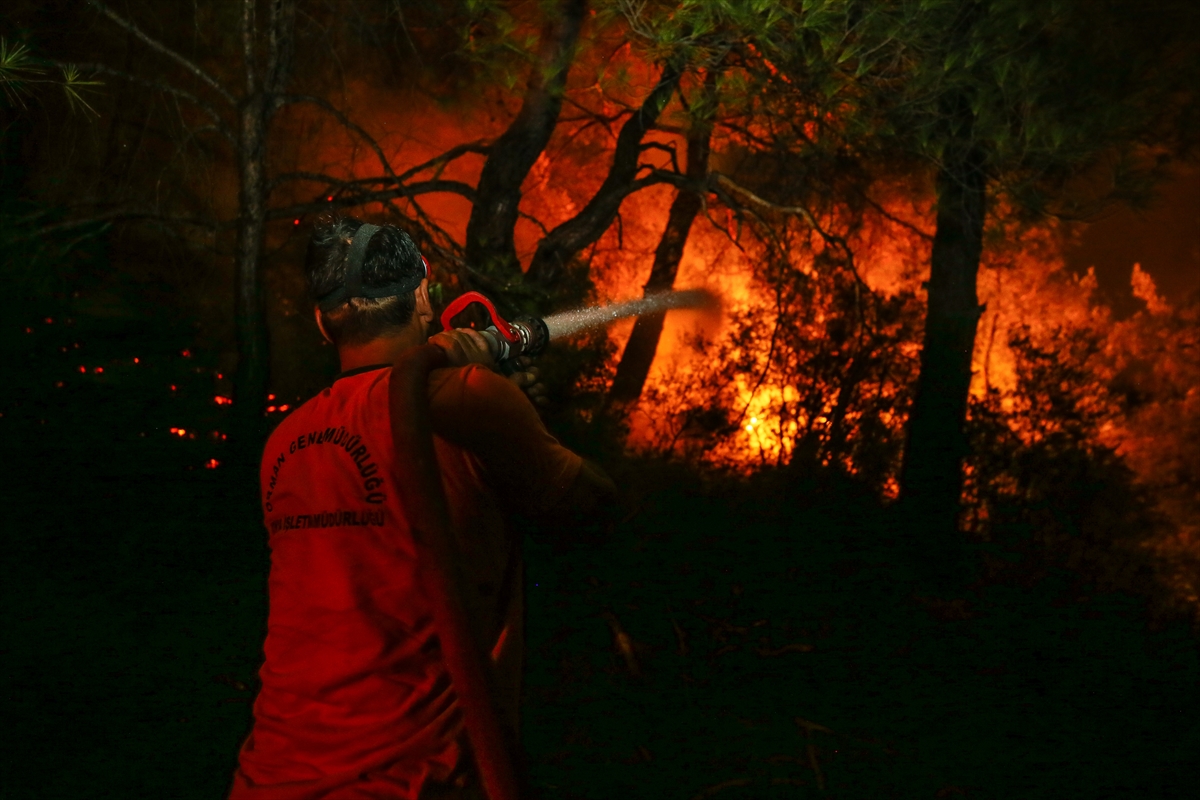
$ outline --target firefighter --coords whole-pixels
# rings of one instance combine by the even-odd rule
[[[346,216],[318,223],[309,245],[305,264],[321,333],[338,349],[342,371],[328,387],[286,417],[269,438],[262,461],[261,496],[271,552],[268,625],[253,727],[240,752],[230,800],[297,800],[471,798],[486,794],[472,763],[484,763],[464,731],[465,712],[451,679],[434,619],[438,599],[418,578],[418,549],[397,478],[413,467],[392,433],[411,420],[398,418],[390,390],[395,364],[426,342],[441,348],[450,367],[434,370],[428,377],[428,420],[449,516],[460,602],[488,678],[490,705],[475,712],[497,719],[510,743],[516,739],[523,639],[523,605],[519,537],[505,521],[513,514],[593,516],[611,508],[616,489],[602,471],[558,443],[547,431],[522,387],[534,382],[528,371],[511,380],[496,373],[485,339],[473,330],[454,330],[430,336],[429,267],[408,234],[393,226],[374,226]]]

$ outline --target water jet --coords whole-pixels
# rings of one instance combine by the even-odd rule
[[[655,292],[642,298],[606,305],[586,307],[551,314],[543,318],[529,317],[518,318],[510,322],[503,319],[487,297],[477,292],[467,292],[455,299],[443,312],[441,319],[443,329],[450,329],[453,318],[474,302],[483,305],[490,315],[492,325],[481,332],[487,339],[497,362],[502,366],[520,356],[536,356],[542,352],[550,341],[564,338],[591,329],[608,325],[618,320],[644,314],[686,309],[702,310],[715,308],[718,304],[717,297],[706,289]]]

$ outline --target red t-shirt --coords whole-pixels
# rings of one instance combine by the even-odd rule
[[[261,467],[262,499],[272,558],[269,582],[270,613],[253,730],[241,749],[230,800],[333,800],[337,798],[416,798],[427,779],[446,780],[460,758],[461,719],[433,627],[431,608],[416,588],[415,549],[395,487],[389,400],[390,367],[380,367],[342,377],[287,417],[269,438]],[[522,639],[519,569],[515,537],[506,528],[503,515],[512,510],[540,513],[558,501],[575,480],[582,461],[551,438],[524,394],[507,380],[482,367],[434,371],[429,383],[436,451],[467,586],[467,610],[477,624],[482,652],[493,651],[501,712],[515,728]]]

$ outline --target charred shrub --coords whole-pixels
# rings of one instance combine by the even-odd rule
[[[973,450],[967,464],[965,498],[967,530],[976,538],[1015,546],[1042,566],[1063,566],[1106,588],[1156,594],[1156,570],[1148,545],[1162,532],[1165,522],[1151,495],[1115,449],[1105,442],[1101,432],[1121,410],[1098,376],[1092,362],[1099,351],[1098,336],[1086,331],[1057,331],[1047,343],[1035,343],[1026,328],[1009,342],[1017,358],[1017,387],[1006,395],[994,390],[970,406],[968,428]],[[1159,595],[1159,607],[1164,609],[1165,598]]]

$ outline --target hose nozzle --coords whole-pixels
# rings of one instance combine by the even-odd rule
[[[450,329],[453,318],[472,303],[481,303],[491,316],[492,325],[480,332],[488,342],[494,358],[502,368],[510,366],[515,359],[521,356],[535,357],[543,352],[549,340],[549,334],[545,321],[534,317],[523,317],[509,322],[500,317],[493,304],[488,298],[477,292],[467,292],[457,298],[446,308],[441,317],[443,329]]]
[[[536,357],[543,352],[549,339],[547,326],[541,318],[523,317],[508,323],[509,329],[516,335],[517,341],[513,342],[502,334],[498,327],[494,325],[480,332],[488,339],[494,358],[501,364],[521,356]]]

